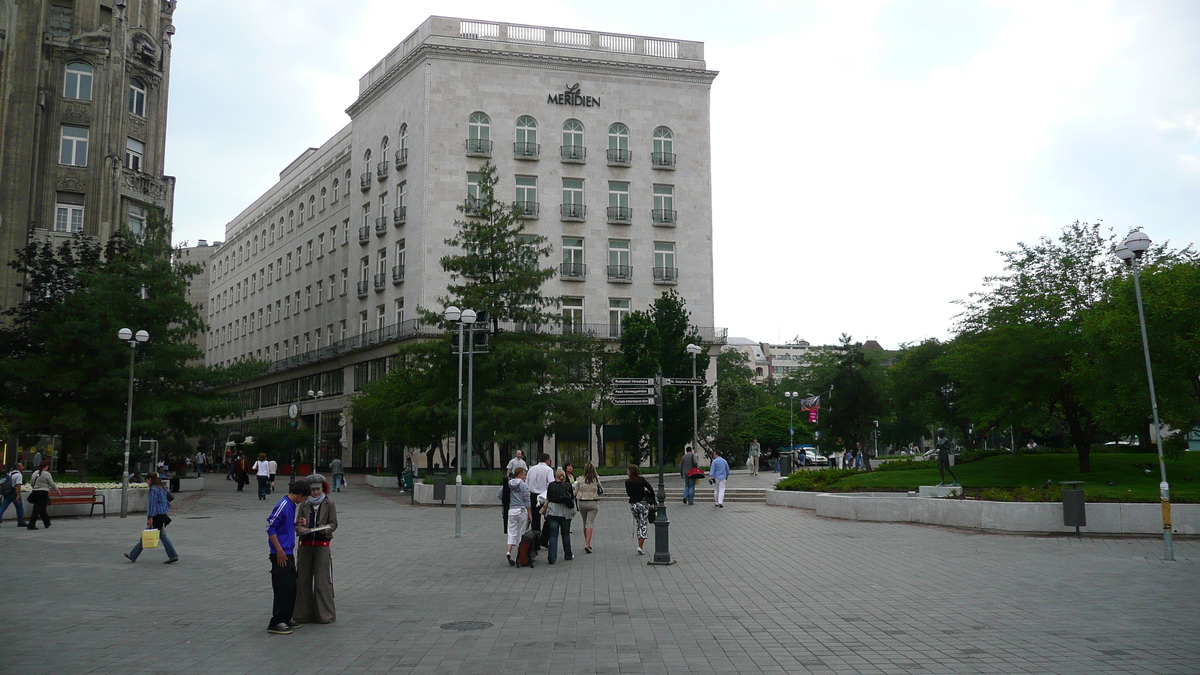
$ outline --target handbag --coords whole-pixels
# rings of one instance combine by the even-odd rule
[[[653,505],[649,505],[648,514],[648,523],[653,524],[656,522],[656,507]]]
[[[704,470],[694,467],[689,470],[687,474],[687,478],[696,479],[704,478],[705,474]]]
[[[159,546],[160,538],[160,532],[156,529],[144,529],[141,534],[142,540],[142,545],[143,549],[152,548],[156,548]]]

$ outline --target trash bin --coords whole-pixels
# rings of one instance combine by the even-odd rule
[[[1086,516],[1084,494],[1083,488],[1078,488],[1084,481],[1066,481],[1059,484],[1065,487],[1061,490],[1062,496],[1064,526],[1076,528],[1076,535],[1080,534],[1079,528],[1086,525]]]
[[[412,471],[407,470],[402,473],[403,490],[407,492],[412,492],[413,488],[414,479]]]
[[[779,472],[781,478],[787,477],[792,471],[792,457],[791,453],[780,453],[779,458]]]
[[[444,475],[434,476],[433,489],[433,499],[445,502],[446,496],[447,477]]]

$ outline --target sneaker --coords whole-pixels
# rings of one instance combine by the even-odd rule
[[[573,560],[574,556],[572,555],[566,555],[565,557],[564,555],[564,560],[569,561]]]
[[[171,564],[176,562],[180,559],[176,557],[174,558],[170,558],[162,563],[165,564]]]
[[[283,635],[290,635],[294,631],[285,623],[277,623],[269,628],[268,631],[270,634]]]
[[[300,623],[293,620],[287,622],[287,626],[292,629],[296,629],[296,628],[300,627]]]
[[[128,553],[124,553],[126,554],[122,554],[131,562],[136,564],[136,560],[131,557]]]

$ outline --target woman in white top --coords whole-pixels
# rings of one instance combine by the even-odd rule
[[[251,468],[255,471],[258,484],[258,496],[260,500],[265,500],[269,492],[269,483],[271,475],[271,469],[265,453],[260,453],[258,459]]]

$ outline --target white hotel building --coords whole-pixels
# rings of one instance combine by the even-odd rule
[[[553,258],[541,261],[557,270],[544,292],[561,296],[564,316],[605,338],[616,337],[623,313],[645,307],[670,287],[685,297],[693,321],[715,345],[724,341],[724,331],[714,329],[709,99],[715,72],[706,69],[702,43],[595,32],[430,17],[360,80],[359,97],[346,109],[351,122],[319,148],[310,148],[283,170],[278,183],[227,224],[224,244],[210,252],[206,360],[214,365],[255,357],[272,363],[269,374],[251,384],[249,420],[283,419],[291,402],[300,404],[302,425],[319,427],[319,466],[340,452],[349,467],[384,464],[380,444],[371,445],[344,412],[353,393],[384,372],[398,342],[431,334],[414,319],[418,307],[436,310],[450,280],[439,264],[462,213],[456,208],[475,196],[478,167],[489,161],[498,168],[497,196],[521,204],[528,232],[546,236],[554,247]],[[583,430],[572,438],[530,439],[530,447],[594,458],[595,433]],[[611,453],[621,455],[620,430],[612,430]],[[317,401],[306,396],[309,389],[325,392]]]

